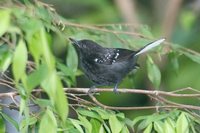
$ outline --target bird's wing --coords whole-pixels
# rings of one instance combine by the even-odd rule
[[[104,51],[100,53],[96,53],[93,57],[95,58],[93,60],[95,63],[102,64],[110,65],[116,62],[123,61],[125,60],[135,53],[135,52],[130,50],[118,48],[117,49],[109,48]]]

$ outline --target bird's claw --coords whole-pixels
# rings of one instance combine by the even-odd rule
[[[94,89],[90,88],[87,93],[88,94],[92,94],[92,96],[95,92]]]
[[[93,86],[88,90],[87,94],[90,95],[92,95],[97,94],[94,89],[97,89],[95,88],[97,87]]]
[[[119,94],[120,93],[116,90],[118,89],[118,84],[116,84],[113,90],[113,91],[115,94]]]

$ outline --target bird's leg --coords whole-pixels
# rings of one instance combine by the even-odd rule
[[[116,83],[113,90],[114,93],[118,93],[117,88],[118,90],[118,83]]]

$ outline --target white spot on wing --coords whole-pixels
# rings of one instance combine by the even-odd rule
[[[93,60],[96,62],[98,62],[98,59],[96,58]]]
[[[119,55],[119,53],[116,53],[116,56],[114,57],[116,60]]]

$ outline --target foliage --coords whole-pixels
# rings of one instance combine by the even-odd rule
[[[0,69],[3,74],[11,69],[11,76],[14,80],[13,82],[17,92],[20,94],[20,114],[24,116],[22,121],[18,123],[10,117],[1,111],[0,124],[0,131],[5,131],[4,119],[9,122],[20,132],[37,131],[41,133],[49,131],[51,132],[66,131],[73,133],[85,133],[83,132],[94,133],[98,132],[102,133],[106,132],[111,133],[126,133],[135,131],[154,132],[175,132],[177,133],[198,132],[200,121],[187,112],[176,110],[169,112],[162,111],[148,116],[141,116],[136,118],[132,121],[125,117],[123,113],[115,111],[107,110],[97,107],[87,107],[74,109],[74,106],[69,104],[62,86],[76,86],[76,77],[83,74],[78,68],[78,61],[76,53],[74,49],[65,38],[72,36],[79,39],[86,38],[92,39],[102,44],[108,44],[108,47],[138,48],[154,38],[147,26],[138,26],[137,30],[138,34],[134,34],[127,33],[129,27],[121,25],[115,25],[102,28],[98,28],[78,25],[71,23],[57,14],[53,8],[46,4],[38,1],[31,2],[27,1],[22,2],[10,1],[13,4],[5,4],[0,10]],[[179,65],[178,59],[182,54],[195,62],[200,64],[200,54],[176,44],[165,44],[157,55],[162,56],[168,55],[174,69],[178,71]],[[161,73],[159,67],[155,64],[156,60],[150,54],[146,61],[148,77],[157,90],[161,83]],[[52,47],[59,46],[53,42],[57,38],[59,41],[68,50],[64,52],[64,60],[54,52]],[[44,97],[36,97],[31,93],[35,88],[40,88],[48,95]],[[36,113],[31,112],[29,106],[30,101],[40,107],[40,110]],[[78,119],[68,117],[69,111],[69,107],[72,107],[76,113]],[[169,48],[167,52],[163,51],[166,47]]]
[[[148,116],[140,116],[134,119],[133,121],[133,125],[137,125],[137,127],[138,131],[144,130],[143,131],[146,133],[156,132],[161,133],[186,133],[193,132],[195,133],[199,131],[199,119],[193,118],[195,117],[186,112],[178,110],[173,110],[169,112],[162,112],[156,113],[152,115]]]

